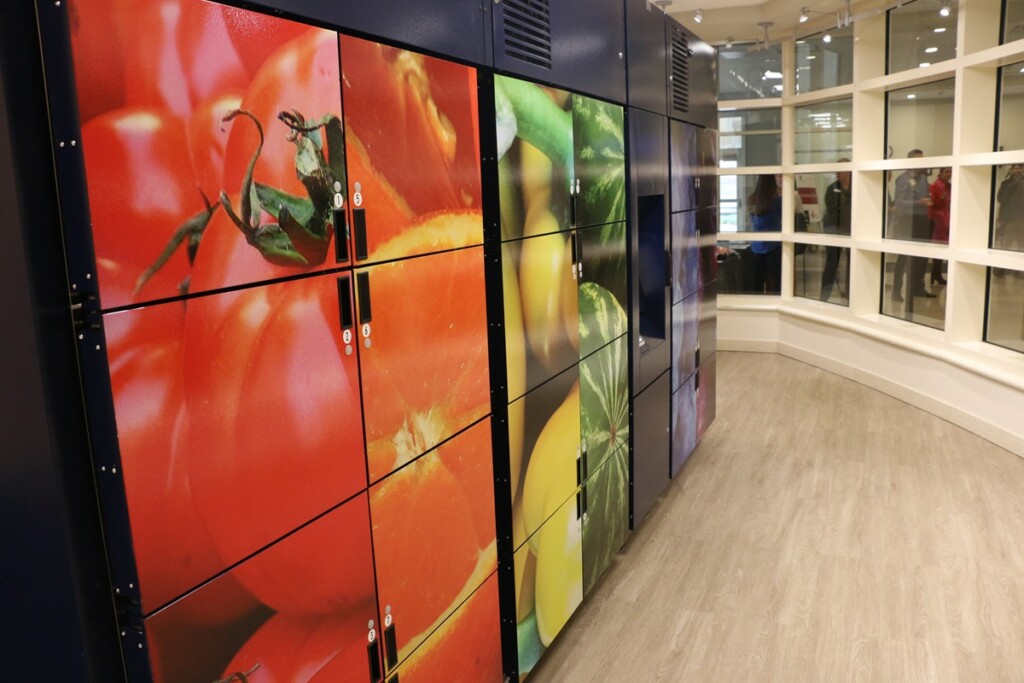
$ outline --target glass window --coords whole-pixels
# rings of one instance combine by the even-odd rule
[[[886,171],[886,188],[887,196],[884,237],[888,239],[942,243],[948,243],[951,188],[951,168],[946,167],[938,169],[921,168]]]
[[[795,249],[794,288],[794,296],[818,300],[843,306],[849,306],[849,249],[840,247],[796,244]]]
[[[720,165],[725,168],[755,166],[776,166],[781,164],[781,109],[777,108],[764,109],[725,111],[719,113],[719,143]]]
[[[1024,61],[1001,68],[1000,95],[998,114],[999,125],[996,151],[1024,149]]]
[[[743,241],[723,241],[718,243],[718,272],[717,285],[719,294],[779,294],[781,275],[781,243],[776,241],[755,242]]]
[[[886,134],[887,158],[907,156],[910,150],[921,150],[924,156],[948,155],[952,153],[953,127],[953,111],[955,79],[951,78],[887,92],[887,129]]]
[[[807,231],[846,235],[851,235],[851,223],[852,189],[850,172],[829,173],[795,174],[795,185],[803,210],[807,218]],[[845,158],[841,157],[832,161],[849,161]]]
[[[751,51],[749,44],[735,44],[732,48],[718,47],[719,68],[718,72],[719,92],[719,101],[742,99],[781,97],[782,91],[782,69],[781,48],[778,44],[765,49]]]
[[[748,204],[748,198],[753,192],[757,181],[758,175],[726,175],[719,176],[720,212],[719,232],[725,233],[753,231]]]
[[[908,321],[938,329],[944,329],[946,293],[945,280],[946,260],[892,254],[884,253],[883,285],[881,314],[904,319]]]
[[[989,294],[985,341],[1024,353],[1024,272],[999,269],[989,269]]]
[[[954,58],[957,47],[957,3],[953,0],[915,0],[888,12],[888,74],[926,66]]]
[[[795,108],[795,163],[819,163],[832,162],[841,157],[850,157],[852,153],[852,97],[799,107]]]
[[[995,167],[995,186],[991,248],[1019,252],[1024,251],[1024,164],[1013,164]]]
[[[1007,43],[1022,39],[1024,39],[1024,0],[1004,0],[1004,9],[1002,43]]]
[[[853,74],[853,25],[840,29],[834,29],[796,40],[796,74],[795,89],[798,94],[851,83]]]

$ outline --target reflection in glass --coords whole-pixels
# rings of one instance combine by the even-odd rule
[[[1007,43],[1022,39],[1024,39],[1024,0],[1004,0],[1004,11],[1002,43]]]
[[[890,91],[887,95],[887,106],[888,114],[886,136],[887,158],[906,156],[911,149],[921,149],[924,156],[948,155],[952,153],[953,128],[953,111],[955,79],[950,78],[926,84]]]
[[[834,173],[803,173],[795,175],[795,186],[808,220],[807,228],[808,232],[821,232],[832,234],[851,235],[851,214],[852,196],[851,173],[845,171]],[[850,161],[844,157],[840,157],[837,162]]]
[[[996,151],[1024,149],[1024,62],[1018,62],[1001,68],[1000,99],[998,113],[999,126]]]
[[[818,300],[842,306],[849,306],[849,248],[815,245],[799,245],[795,247],[794,296]]]
[[[941,277],[946,269],[946,260],[933,260],[930,267],[928,258],[891,254],[885,253],[884,260],[881,314],[902,318],[908,321],[938,329],[944,329],[946,290],[944,277],[940,282],[936,277],[936,273]],[[925,280],[930,269],[930,287],[925,287]]]
[[[736,241],[723,241],[718,243],[717,259],[718,263],[717,289],[719,294],[779,294],[778,281],[768,282],[763,259],[752,251],[750,242]],[[781,255],[781,243],[772,241],[774,247],[773,252],[777,255]]]
[[[995,204],[992,214],[994,218],[991,248],[1012,251],[1024,251],[1024,164],[1012,164],[996,167],[995,172],[996,183]]]
[[[915,68],[921,68],[956,57],[958,3],[954,0],[915,0],[888,12],[888,74]]]
[[[719,100],[753,99],[781,97],[782,92],[781,81],[782,62],[780,45],[773,45],[766,49],[751,51],[749,44],[735,44],[732,48],[718,47],[719,66],[718,70]]]
[[[852,83],[853,67],[853,25],[840,29],[833,29],[801,39],[796,41],[796,74],[795,87],[798,94]]]
[[[1024,353],[1024,272],[999,269],[990,269],[988,313],[985,338],[987,342]]]
[[[781,161],[781,109],[777,108],[764,109],[725,111],[719,113],[719,142],[720,164],[724,168],[779,165]]]
[[[720,207],[721,207],[719,228],[719,232],[742,232],[753,231],[750,213],[747,207],[747,199],[753,192],[757,181],[758,175],[724,175],[719,177]]]
[[[850,157],[852,147],[852,98],[837,100],[799,107],[795,108],[795,163],[823,163],[835,161],[838,157]]]
[[[923,168],[886,171],[887,203],[884,238],[890,239],[948,244],[949,228],[949,209],[951,193],[951,168],[944,167],[934,171]],[[920,158],[919,150],[912,150],[911,158]]]

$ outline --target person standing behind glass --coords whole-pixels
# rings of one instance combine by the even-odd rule
[[[896,179],[894,193],[892,237],[896,239],[911,240],[927,240],[932,236],[927,210],[931,203],[930,188],[927,180],[929,169],[907,169]],[[924,276],[927,264],[925,259],[913,258],[910,263],[908,288],[910,297],[936,297],[925,289]],[[908,257],[900,254],[896,260],[891,300],[899,302],[903,301],[902,292],[904,274]],[[907,158],[922,158],[924,153],[919,148],[908,152]]]
[[[836,181],[829,185],[825,192],[825,214],[823,220],[823,231],[828,234],[836,234],[851,235],[851,172],[837,172]],[[839,265],[841,251],[839,247],[828,246],[824,249],[826,257],[821,282],[820,301],[829,301]],[[836,163],[842,163],[849,162],[849,158],[839,158]]]
[[[999,205],[997,216],[997,229],[993,246],[999,249],[1019,251],[1024,250],[1024,164],[1013,164],[999,187],[996,198]],[[1004,271],[1000,269],[995,271],[996,277],[1001,277]]]
[[[758,232],[781,232],[782,199],[778,182],[774,174],[763,174],[758,176],[754,191],[748,198],[754,230]],[[751,251],[755,258],[755,287],[767,293],[774,294],[780,292],[781,276],[781,242],[751,241]]]
[[[951,171],[951,167],[945,167],[940,169],[937,179],[931,184],[930,191],[931,205],[928,209],[928,215],[932,225],[932,231],[931,238],[933,242],[948,244],[949,238]],[[933,267],[930,280],[931,284],[946,285],[947,283],[942,273],[942,260],[932,258]]]

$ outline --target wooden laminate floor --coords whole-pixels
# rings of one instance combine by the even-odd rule
[[[777,354],[718,353],[718,419],[681,473],[529,679],[533,683],[554,682],[937,681],[1024,681],[1024,460],[936,417],[859,384]]]

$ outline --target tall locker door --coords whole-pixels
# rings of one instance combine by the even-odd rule
[[[626,93],[625,56],[625,32],[622,3],[617,0],[593,0],[587,4],[587,12],[580,12],[578,4],[568,0],[505,0],[492,6],[494,38],[494,65],[498,70],[557,85],[618,102],[624,102]]]
[[[385,668],[389,675],[474,593],[497,569],[490,419],[486,418],[433,450],[412,461],[371,486],[369,496],[379,608],[383,626]]]
[[[483,417],[490,409],[489,378],[483,248],[474,247],[357,268],[352,277],[357,300],[354,342],[359,346],[369,476],[371,483],[394,471]]]
[[[634,409],[632,459],[631,528],[636,529],[647,515],[669,483],[670,465],[670,375],[666,372],[634,399]]]
[[[479,131],[475,69],[436,58],[348,36],[340,36],[345,125],[352,259],[358,264],[374,262],[482,244],[483,228],[481,208]]]
[[[299,681],[379,681],[382,671],[380,632],[374,584],[367,495],[360,494],[144,619],[154,680],[225,680],[236,678]]]
[[[420,645],[398,669],[386,679],[388,683],[433,683],[447,680],[486,683],[501,683],[503,679],[499,603],[498,576],[494,573],[443,623]]]

